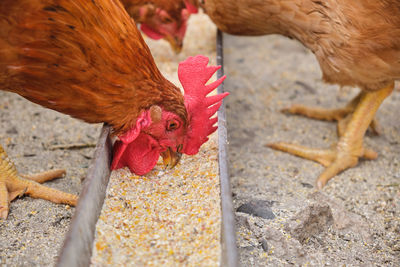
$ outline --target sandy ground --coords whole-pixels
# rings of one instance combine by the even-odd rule
[[[49,186],[75,194],[79,193],[81,185],[81,180],[85,175],[93,153],[93,148],[74,150],[51,149],[54,145],[75,144],[92,144],[96,143],[100,130],[100,125],[89,125],[56,112],[42,108],[14,94],[0,91],[0,142],[21,173],[33,173],[55,168],[64,168],[68,171],[66,177],[49,182]],[[0,220],[0,266],[53,266],[57,256],[70,222],[74,209],[63,205],[54,204],[47,201],[25,197],[12,202],[9,216],[6,221]]]
[[[399,234],[400,230],[399,214],[400,144],[400,118],[397,111],[400,100],[399,92],[395,92],[383,105],[378,114],[382,129],[382,136],[368,135],[364,143],[379,152],[379,158],[374,161],[361,161],[358,166],[339,175],[330,182],[322,192],[315,193],[314,182],[323,169],[320,165],[283,153],[274,151],[264,146],[266,143],[284,140],[317,147],[327,147],[337,140],[335,124],[282,114],[278,111],[294,102],[329,107],[343,106],[358,90],[340,90],[336,87],[322,84],[319,67],[313,56],[298,43],[276,36],[257,38],[239,38],[228,36],[225,40],[225,67],[228,78],[224,87],[232,93],[227,102],[230,143],[231,172],[235,207],[243,212],[237,212],[238,242],[242,266],[281,266],[285,264],[309,264],[313,266],[331,265],[364,266],[398,266],[400,262]],[[57,144],[84,143],[95,143],[100,130],[99,125],[89,125],[51,111],[46,110],[10,93],[0,92],[0,141],[21,172],[33,172],[63,167],[68,171],[67,176],[48,185],[73,193],[78,193],[93,152],[93,148],[74,150],[50,150],[49,146]],[[74,209],[26,197],[13,202],[8,220],[0,222],[0,265],[13,266],[53,266]],[[247,214],[249,203],[262,210],[265,219]]]
[[[316,192],[314,182],[323,169],[322,165],[264,147],[268,142],[287,141],[314,147],[328,147],[337,140],[335,123],[318,121],[281,113],[279,110],[293,103],[327,107],[339,107],[344,105],[357,93],[358,89],[342,89],[324,84],[321,80],[321,73],[315,57],[297,42],[278,36],[244,38],[225,35],[225,69],[228,77],[224,88],[231,93],[226,102],[227,106],[231,179],[237,220],[240,263],[244,266],[280,266],[289,264],[319,266],[329,265],[336,266],[400,266],[400,200],[399,196],[400,162],[400,118],[398,114],[400,95],[398,91],[385,101],[377,115],[382,127],[382,136],[367,135],[365,142],[367,146],[379,152],[379,159],[372,161],[362,161],[354,168],[346,171],[336,177],[320,192]],[[258,216],[248,215],[258,209]]]
[[[100,125],[90,125],[53,111],[45,109],[26,100],[14,94],[0,91],[0,143],[5,149],[21,173],[41,171],[53,168],[65,168],[67,172],[67,177],[47,183],[51,186],[72,193],[79,193],[81,186],[81,179],[85,177],[94,149],[88,148],[75,150],[49,149],[52,147],[65,144],[95,144],[100,132]],[[0,266],[30,266],[34,265],[45,266],[52,266],[56,261],[71,219],[74,209],[63,205],[58,205],[42,200],[37,200],[27,197],[12,202],[9,216],[6,221],[0,221]],[[154,41],[144,37],[152,50],[153,55],[157,60],[158,67],[165,71],[166,78],[179,85],[177,74],[178,64],[172,62],[185,60],[187,56],[193,56],[199,53],[215,55],[215,27],[208,18],[203,16],[192,16],[186,37],[197,41],[186,42],[181,54],[176,55],[165,41]],[[216,60],[215,56],[210,59],[210,64],[215,65]],[[200,23],[201,27],[195,26]]]

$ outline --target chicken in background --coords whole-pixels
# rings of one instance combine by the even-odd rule
[[[209,59],[203,56],[190,57],[179,65],[178,74],[185,92],[184,94],[160,73],[148,48],[133,21],[119,1],[105,0],[98,1],[68,0],[2,0],[0,4],[0,89],[16,93],[33,102],[90,123],[106,123],[110,125],[117,140],[114,145],[114,153],[112,169],[127,167],[139,176],[148,172],[155,166],[161,154],[167,167],[173,167],[179,160],[181,152],[190,155],[196,154],[203,143],[207,141],[208,135],[215,131],[217,118],[213,117],[227,93],[208,97],[206,96],[222,82],[222,78],[210,84],[205,85],[218,67],[207,66]],[[10,202],[17,197],[24,194],[58,203],[76,205],[77,196],[43,186],[39,184],[58,177],[64,172],[59,170],[32,176],[19,175],[0,145],[0,219],[8,216]]]
[[[376,128],[375,114],[383,101],[393,90],[395,81],[400,79],[400,0],[373,0],[357,1],[335,0],[322,1],[310,0],[259,0],[255,1],[243,0],[232,1],[216,0],[189,0],[192,5],[203,8],[205,12],[221,31],[234,35],[255,36],[270,34],[279,34],[297,40],[314,53],[320,65],[325,82],[342,86],[358,86],[362,91],[349,104],[342,108],[334,109],[311,108],[301,105],[293,105],[283,111],[319,120],[338,121],[338,129],[339,141],[328,149],[317,149],[281,142],[268,145],[269,147],[296,155],[323,164],[327,169],[317,178],[317,187],[321,188],[333,177],[345,170],[357,165],[359,158],[372,159],[377,158],[377,153],[363,146],[363,138],[368,127]]]
[[[364,147],[363,142],[364,135],[370,124],[374,125],[375,114],[384,99],[390,95],[393,89],[395,80],[400,79],[400,0],[370,0],[358,1],[336,0],[319,1],[313,0],[260,0],[256,1],[242,0],[233,1],[213,0],[206,0],[201,2],[207,14],[221,31],[236,35],[256,35],[279,34],[296,39],[314,53],[321,67],[324,81],[342,86],[357,86],[362,90],[345,108],[331,109],[312,108],[299,105],[294,105],[285,111],[321,120],[337,120],[339,141],[330,148],[326,149],[315,149],[287,143],[277,143],[268,145],[272,148],[290,153],[294,155],[318,162],[327,167],[317,180],[317,187],[321,188],[333,177],[343,171],[356,165],[359,158],[374,159],[378,156],[376,152]]]
[[[156,40],[163,39],[170,43],[172,49],[177,53],[181,51],[183,44],[183,40],[187,27],[187,22],[191,14],[197,13],[197,7],[188,0],[121,0],[130,16],[135,20],[135,22],[140,24],[140,29],[149,37]]]

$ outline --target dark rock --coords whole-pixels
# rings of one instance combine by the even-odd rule
[[[236,212],[242,212],[248,214],[266,219],[274,219],[275,217],[274,213],[272,212],[271,207],[273,202],[272,201],[260,200],[253,200],[249,202],[244,204],[243,204],[237,208]]]
[[[297,80],[296,82],[295,80],[295,84],[300,86],[310,93],[311,94],[316,94],[316,92],[315,88],[311,86],[307,83],[302,81]]]
[[[292,217],[285,227],[288,232],[294,237],[302,243],[314,235],[318,234],[327,230],[329,226],[333,225],[333,219],[332,212],[328,204],[324,203],[312,203]]]
[[[268,251],[269,248],[268,243],[266,239],[262,239],[260,242],[262,248],[265,252],[269,252]]]
[[[12,127],[5,132],[8,134],[18,134],[18,129],[17,131],[16,127]]]
[[[248,251],[252,251],[256,248],[253,246],[244,246],[246,247],[241,247],[242,250]]]
[[[313,185],[309,184],[310,183],[301,182],[301,185],[306,188],[313,188]]]
[[[60,214],[58,215],[57,215],[56,219],[52,222],[52,226],[56,227],[61,224],[61,223],[63,220],[67,220],[67,221],[71,219],[71,214]]]

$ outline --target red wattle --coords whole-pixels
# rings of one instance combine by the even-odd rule
[[[128,166],[131,172],[139,175],[143,175],[149,172],[153,169],[157,162],[159,158],[160,154],[159,146],[156,140],[146,134],[141,133],[134,141],[126,145],[120,141],[116,141],[114,145],[114,156],[119,155],[118,159],[114,158],[112,166],[112,170],[122,168]]]

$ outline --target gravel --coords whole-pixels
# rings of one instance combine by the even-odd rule
[[[111,177],[104,206],[96,228],[96,237],[92,260],[92,266],[218,266],[220,261],[220,236],[221,228],[220,195],[219,184],[216,135],[214,134],[209,142],[203,146],[200,152],[194,156],[184,157],[181,163],[172,170],[164,171],[161,161],[153,171],[144,176],[137,176],[132,174],[126,169],[114,171]]]
[[[280,141],[287,141],[314,147],[328,147],[337,140],[335,123],[318,121],[281,113],[280,110],[294,103],[327,107],[341,107],[358,93],[357,89],[346,88],[340,89],[336,86],[324,84],[321,80],[321,72],[314,56],[299,43],[280,36],[250,37],[237,37],[225,35],[224,44],[225,69],[227,77],[224,88],[232,93],[226,100],[229,141],[230,167],[235,209],[254,200],[268,201],[273,204],[270,208],[276,217],[272,219],[265,219],[236,211],[239,254],[241,266],[282,266],[286,265],[337,266],[400,266],[400,198],[399,191],[400,165],[400,118],[397,111],[400,103],[400,95],[398,89],[384,102],[377,115],[383,131],[379,137],[368,132],[365,144],[379,153],[378,159],[371,161],[361,160],[357,166],[334,177],[320,193],[314,187],[315,180],[324,168],[319,164],[268,148],[264,144]]]
[[[173,169],[165,172],[160,161],[153,171],[146,175],[141,177],[131,174],[127,168],[113,172],[108,186],[106,198],[101,215],[96,227],[96,237],[92,260],[92,266],[112,266],[116,265],[129,266],[218,266],[220,262],[221,250],[221,218],[220,195],[218,168],[218,155],[217,134],[213,133],[208,142],[202,146],[200,152],[193,156],[184,156],[180,164]],[[216,29],[207,16],[200,14],[191,17],[183,51],[178,57],[167,53],[168,47],[166,43],[147,40],[160,70],[167,78],[178,86],[177,67],[180,61],[189,56],[200,54],[210,57],[210,64],[215,65],[216,52],[215,47]]]
[[[21,173],[34,173],[54,168],[64,168],[68,171],[65,177],[46,183],[46,185],[71,193],[78,194],[93,152],[93,148],[71,149],[61,149],[60,146],[67,146],[73,144],[90,144],[96,143],[100,129],[100,125],[90,125],[53,111],[45,109],[28,101],[17,95],[11,93],[0,91],[0,142]],[[12,202],[9,215],[7,220],[0,220],[0,265],[11,266],[50,266],[54,265],[72,216],[74,208],[64,205],[59,205],[42,200],[23,197]]]
[[[266,219],[240,212],[236,213],[241,266],[278,266],[307,264],[313,266],[331,265],[362,266],[400,266],[400,202],[399,198],[400,160],[400,118],[397,112],[400,100],[398,89],[384,102],[377,115],[382,127],[382,133],[379,137],[368,133],[364,143],[379,152],[378,160],[361,162],[354,168],[346,171],[336,177],[320,192],[315,191],[314,182],[323,169],[319,164],[266,148],[265,144],[277,141],[289,141],[316,147],[327,147],[337,140],[335,124],[282,114],[279,110],[293,103],[299,103],[329,107],[342,106],[356,94],[358,90],[327,85],[322,82],[319,68],[314,56],[297,42],[276,36],[250,38],[225,36],[225,69],[228,76],[224,87],[232,93],[227,99],[228,121],[230,140],[230,166],[235,208],[254,200],[270,201],[275,219]],[[100,130],[100,125],[89,125],[52,111],[46,110],[13,94],[0,91],[0,142],[22,173],[34,172],[63,167],[67,169],[67,176],[47,184],[53,187],[72,193],[78,193],[93,152],[93,148],[49,150],[51,146],[62,144],[95,143]],[[25,197],[12,202],[9,218],[5,221],[0,221],[0,265],[11,266],[50,266],[54,264],[74,209],[44,201]],[[302,243],[290,232],[292,219],[313,209],[324,209],[326,218],[331,214],[333,219],[321,221],[319,231],[309,233]],[[167,46],[152,53],[167,57],[173,54]],[[210,41],[205,38],[198,38],[199,45],[208,46]],[[194,49],[196,45],[190,44],[183,49]],[[177,55],[178,60],[184,60],[184,55]],[[192,50],[193,55],[199,53]]]

